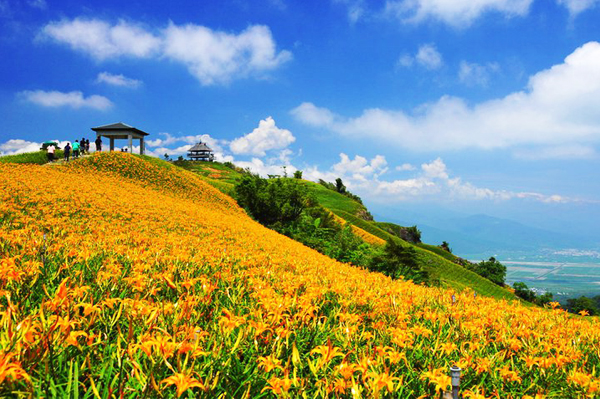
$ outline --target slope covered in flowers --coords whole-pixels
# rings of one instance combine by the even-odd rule
[[[463,368],[462,395],[513,397],[529,396],[570,397],[600,396],[600,380],[596,367],[600,362],[600,325],[597,319],[573,317],[560,310],[544,310],[448,290],[421,287],[336,262],[253,222],[235,203],[190,173],[155,169],[152,164],[128,154],[99,154],[68,166],[0,165],[0,397],[73,397],[436,397],[449,388],[448,368],[455,363]]]

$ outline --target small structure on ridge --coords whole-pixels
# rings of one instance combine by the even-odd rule
[[[132,139],[139,139],[140,143],[140,154],[145,154],[145,147],[144,138],[149,135],[148,133],[136,128],[120,122],[112,124],[100,126],[91,129],[96,132],[97,137],[105,137],[110,139],[110,151],[114,151],[114,139],[128,139],[128,148],[130,152],[133,150],[132,143]]]
[[[210,162],[214,161],[214,154],[211,148],[205,143],[200,142],[188,149],[188,157],[190,160],[201,161],[210,161]]]

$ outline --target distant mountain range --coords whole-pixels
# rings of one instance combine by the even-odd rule
[[[564,249],[595,249],[599,248],[599,243],[585,237],[564,232],[559,232],[536,228],[508,219],[498,218],[483,214],[462,216],[453,215],[447,218],[413,212],[403,213],[399,211],[394,215],[376,216],[377,219],[394,222],[404,226],[417,225],[422,233],[422,240],[427,243],[438,244],[447,241],[455,254],[465,258],[477,260],[494,256],[505,259],[530,255],[536,256],[545,251],[556,251]]]

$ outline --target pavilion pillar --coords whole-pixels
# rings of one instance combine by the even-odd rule
[[[128,151],[131,152],[132,152],[132,136],[130,133],[128,136]]]
[[[145,149],[144,136],[140,137],[140,154],[143,155],[145,154]]]
[[[110,137],[110,151],[114,151],[114,137]]]

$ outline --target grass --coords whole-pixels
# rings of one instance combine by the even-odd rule
[[[361,210],[365,210],[365,207],[357,202],[341,194],[331,190],[317,183],[304,180],[301,182],[306,185],[312,194],[314,194],[317,199],[322,206],[332,211],[338,210],[355,215]]]
[[[31,164],[35,164],[40,165],[48,163],[47,154],[45,151],[39,151],[37,152],[21,153],[19,154],[3,156],[0,157],[0,163],[8,163]],[[62,150],[57,150],[55,154],[55,159],[62,159],[64,154]]]

